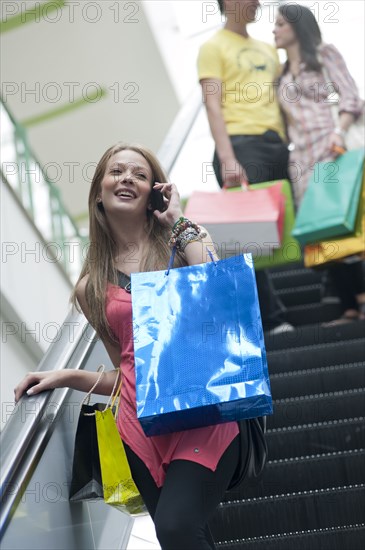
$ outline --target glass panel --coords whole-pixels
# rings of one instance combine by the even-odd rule
[[[4,176],[16,193],[23,206],[27,211],[49,246],[49,253],[54,255],[63,266],[72,282],[76,281],[81,270],[83,258],[82,253],[87,243],[87,239],[80,234],[72,219],[66,210],[59,196],[59,191],[45,176],[40,165],[27,143],[25,130],[15,122],[5,105],[1,102],[1,138],[2,160],[1,169]]]

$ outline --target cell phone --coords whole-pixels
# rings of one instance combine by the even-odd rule
[[[152,210],[158,210],[162,212],[166,209],[166,205],[164,200],[163,195],[160,190],[154,189],[152,189],[151,194],[150,203],[151,201],[151,206]]]

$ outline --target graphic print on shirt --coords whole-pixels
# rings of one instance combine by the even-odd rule
[[[237,64],[238,68],[249,74],[261,73],[265,72],[271,75],[275,74],[275,63],[273,59],[262,50],[257,48],[248,47],[240,49],[237,55]]]

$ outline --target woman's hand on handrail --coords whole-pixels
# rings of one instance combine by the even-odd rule
[[[47,371],[31,372],[26,375],[14,390],[16,404],[25,393],[29,396],[36,395],[44,391],[56,389],[57,388],[68,387],[79,391],[88,392],[99,378],[100,373],[81,370],[64,369],[57,371]],[[114,385],[115,379],[118,374],[118,370],[104,372],[96,388],[94,393],[101,395],[110,395]]]

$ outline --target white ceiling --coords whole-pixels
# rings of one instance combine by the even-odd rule
[[[107,147],[118,141],[140,142],[157,151],[178,109],[180,104],[140,2],[115,2],[104,0],[97,2],[73,2],[73,12],[66,6],[38,22],[26,24],[2,35],[2,63],[3,99],[16,119],[20,122],[70,104],[83,97],[89,99],[96,90],[104,88],[108,94],[94,102],[87,101],[82,107],[28,127],[29,143],[42,164],[46,164],[48,176],[58,185],[65,203],[71,214],[76,216],[85,212],[90,179],[95,165]],[[22,2],[23,6],[31,7],[32,2]],[[89,9],[82,11],[87,3]],[[118,3],[120,12],[115,11]],[[57,22],[50,21],[57,16]]]

